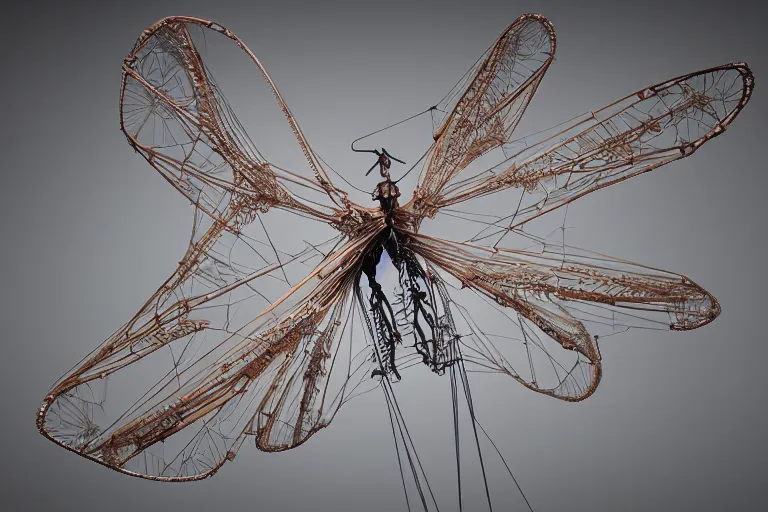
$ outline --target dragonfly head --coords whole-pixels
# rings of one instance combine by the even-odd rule
[[[364,151],[373,153],[377,155],[377,160],[366,173],[366,176],[370,174],[378,164],[381,176],[388,180],[390,179],[389,170],[391,166],[392,160],[405,164],[405,162],[389,154],[386,149],[382,147],[380,151],[375,149],[373,150],[355,150],[358,151]]]

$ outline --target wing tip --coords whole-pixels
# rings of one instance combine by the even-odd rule
[[[207,471],[198,474],[187,476],[162,476],[139,473],[110,463],[106,460],[84,452],[57,436],[53,429],[46,424],[51,407],[61,395],[73,388],[55,389],[45,396],[36,414],[36,425],[40,434],[55,444],[68,451],[122,474],[146,480],[166,482],[184,482],[201,480],[213,476],[225,462],[233,459],[234,455],[230,453],[216,465]]]
[[[167,25],[179,22],[184,23],[194,23],[210,27],[218,24],[206,19],[194,17],[177,15],[163,17],[142,31],[140,35],[137,39],[129,54],[124,61],[126,66],[135,59],[135,55],[158,30]]]
[[[712,131],[711,135],[715,136],[720,134],[729,126],[750,100],[754,89],[755,82],[753,72],[746,62],[736,62],[701,71],[695,74],[702,74],[720,71],[736,70],[740,75],[742,80],[741,87],[741,96],[738,101]]]
[[[502,37],[511,31],[515,27],[525,21],[537,21],[547,30],[550,40],[551,47],[550,52],[550,60],[554,58],[556,45],[556,32],[553,23],[544,15],[537,13],[526,13],[521,15],[512,22],[502,33],[500,37]]]
[[[710,323],[720,316],[722,309],[720,304],[715,296],[688,278],[683,279],[684,284],[691,287],[696,293],[700,294],[700,298],[695,301],[696,310],[684,310],[674,313],[675,317],[675,321],[670,324],[670,329],[677,331],[687,331],[696,329],[704,326]]]
[[[743,85],[742,97],[737,108],[731,113],[731,116],[735,117],[751,98],[755,84],[754,74],[746,62],[737,62],[730,65],[735,69],[738,70],[742,77]]]
[[[718,124],[712,132],[712,136],[720,135],[729,126],[750,100],[754,89],[755,82],[753,72],[746,62],[735,62],[707,70],[699,73],[718,71],[736,70],[741,76],[742,83],[741,88],[741,96],[736,104]]]

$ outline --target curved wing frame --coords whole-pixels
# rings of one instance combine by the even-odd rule
[[[523,14],[503,31],[474,68],[468,72],[471,79],[448,114],[433,135],[435,142],[413,198],[406,208],[421,216],[433,216],[443,188],[471,163],[484,154],[505,144],[510,138],[555,56],[556,42],[554,27],[544,16],[537,14]]]
[[[591,335],[589,330],[604,328],[609,336],[615,334],[617,328],[634,327],[655,329],[690,330],[704,326],[719,316],[721,309],[715,297],[686,276],[572,247],[562,247],[563,252],[493,249],[469,243],[453,242],[417,233],[409,233],[409,247],[436,268],[457,280],[461,288],[468,288],[491,300],[487,306],[518,315],[514,328],[521,332],[520,342],[525,345],[531,370],[527,380],[490,340],[483,340],[483,331],[470,325],[464,346],[469,349],[468,358],[481,366],[510,376],[531,390],[567,401],[581,401],[595,392],[602,376],[602,364],[597,335]],[[564,349],[578,355],[572,367],[558,370],[556,385],[547,386],[542,382],[537,382],[530,351],[532,328]],[[546,353],[548,363],[555,361],[541,343],[532,343]],[[454,307],[464,307],[454,300]]]
[[[124,474],[160,481],[192,481],[212,476],[227,460],[233,460],[246,435],[252,435],[261,451],[281,451],[298,446],[327,425],[367,375],[368,353],[352,356],[348,321],[357,303],[352,292],[355,280],[359,279],[361,254],[376,232],[348,242],[328,256],[308,276],[246,324],[217,343],[208,354],[193,354],[191,364],[174,368],[127,409],[120,410],[99,425],[95,420],[101,406],[95,398],[89,401],[79,398],[84,394],[91,396],[97,383],[106,388],[106,379],[173,345],[183,344],[188,338],[214,328],[209,321],[188,319],[187,314],[204,309],[208,303],[277,270],[274,266],[246,279],[242,279],[216,292],[189,298],[157,312],[153,302],[159,295],[168,296],[164,285],[138,314],[60,380],[46,396],[37,414],[37,428],[46,438],[75,453]],[[171,460],[160,460],[151,450],[186,429],[199,429]],[[231,437],[221,435],[205,444],[199,438],[209,436],[209,426],[227,422]],[[346,374],[332,373],[346,361]],[[337,359],[349,348],[349,360]],[[278,318],[271,316],[285,303]],[[360,382],[350,384],[356,374]]]

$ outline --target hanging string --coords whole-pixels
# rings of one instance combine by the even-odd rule
[[[348,180],[340,173],[338,172],[316,152],[314,152],[317,157],[335,174],[340,178],[348,185],[352,188],[356,190],[365,194],[368,194],[369,192],[358,187],[353,184]]]
[[[408,121],[424,114],[428,112],[432,113],[436,110],[446,114],[449,112],[437,107],[453,93],[455,96],[456,92],[455,89],[468,75],[487,54],[493,45],[492,43],[480,56],[475,62],[459,79],[454,85],[436,104],[417,114],[411,116],[403,120],[390,125],[384,128],[380,129],[354,140],[351,145],[353,151],[359,151],[354,148],[354,144],[358,141]],[[433,128],[435,124],[433,115],[431,115]]]
[[[382,132],[416,118],[429,112],[431,115],[435,110],[445,112],[434,105],[432,107],[399,121],[365,135],[354,140],[351,144],[352,151],[357,152],[375,152],[375,150],[366,150],[356,149],[353,145],[357,142],[371,136]],[[429,152],[432,147],[431,145],[427,149],[411,168],[408,169],[398,180],[394,181],[395,185],[412,172],[415,167],[422,161]],[[361,190],[358,188],[353,186],[346,179],[341,178],[351,186],[357,190]],[[434,117],[432,117],[432,123],[434,127]]]
[[[432,144],[427,149],[412,167],[401,176],[398,180],[394,181],[395,185],[396,184],[406,177],[416,166],[418,166],[421,161],[422,161],[432,148]]]
[[[380,129],[358,138],[351,142],[351,147],[352,151],[358,152],[363,151],[372,151],[370,150],[360,150],[355,148],[354,144],[359,141],[366,138],[386,130],[394,127],[411,120],[433,110],[437,110],[437,106],[435,105],[421,112],[402,120]]]

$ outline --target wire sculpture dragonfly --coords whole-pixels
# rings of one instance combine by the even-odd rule
[[[382,179],[373,192],[373,206],[355,205],[344,190],[334,185],[326,165],[313,150],[259,59],[230,30],[208,20],[176,16],[163,19],[143,32],[122,66],[120,125],[131,146],[195,207],[191,242],[178,267],[128,322],[60,379],[43,401],[36,418],[40,433],[65,448],[122,473],[154,480],[185,481],[211,477],[251,437],[261,451],[293,449],[330,424],[342,404],[360,394],[381,387],[387,400],[399,454],[403,450],[417,484],[425,479],[391,387],[410,366],[424,364],[435,374],[449,373],[455,405],[460,390],[466,397],[476,440],[478,430],[466,372],[474,369],[507,375],[533,391],[568,401],[581,401],[596,391],[602,372],[599,337],[633,327],[690,330],[711,322],[721,312],[716,298],[687,277],[576,248],[532,235],[523,229],[530,222],[592,192],[688,156],[725,130],[749,100],[755,79],[745,63],[734,63],[684,75],[640,90],[599,109],[518,142],[511,137],[555,55],[555,32],[545,17],[527,13],[514,21],[444,98],[428,111],[439,118],[412,197],[405,203],[390,170],[394,158],[387,150],[373,150]],[[312,173],[291,172],[266,160],[246,134],[197,49],[191,29],[227,37],[245,53],[264,76],[300,147]],[[270,237],[273,214],[279,211],[332,226],[336,236],[293,253],[280,252]],[[424,222],[444,214],[483,226],[467,241],[447,240],[421,232]],[[456,210],[498,193],[520,194],[502,216]],[[488,155],[502,155],[500,163],[471,170]],[[480,324],[496,326],[504,336],[482,330]],[[380,271],[388,258],[397,276]],[[426,487],[416,485],[424,508]],[[512,240],[528,244],[526,249],[509,247]]]

